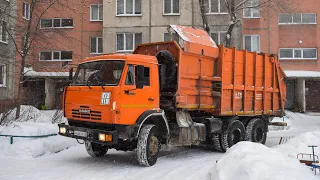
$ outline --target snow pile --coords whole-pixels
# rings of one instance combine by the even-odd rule
[[[34,139],[26,139],[16,142],[12,144],[9,143],[9,138],[7,142],[1,141],[0,144],[0,155],[6,156],[10,156],[14,157],[21,158],[40,157],[39,156],[51,154],[56,153],[69,148],[76,145],[77,141],[74,139],[69,138],[60,136],[53,136],[53,137]]]
[[[228,150],[228,152],[211,169],[208,175],[208,180],[235,180],[233,179],[242,180],[271,180],[281,180],[286,179],[295,180],[306,179],[310,180],[317,179],[313,174],[313,173],[307,166],[303,165],[296,159],[290,157],[280,152],[276,149],[269,148],[263,145],[255,143],[247,142],[240,142]]]
[[[298,135],[293,138],[288,140],[285,144],[280,145],[276,147],[275,147],[278,151],[283,153],[283,154],[287,155],[292,158],[296,158],[297,154],[299,153],[303,153],[312,154],[312,150],[309,146],[308,148],[309,145],[314,145],[319,146],[315,148],[315,154],[319,156],[320,158],[320,131],[315,131],[313,132],[309,132]]]
[[[5,156],[12,156],[20,158],[37,157],[47,154],[55,153],[76,145],[77,141],[73,139],[60,136],[51,136],[53,137],[37,138],[27,138],[13,137],[13,144],[10,144],[10,137],[0,137],[0,155]],[[40,111],[34,107],[30,106],[21,106],[21,111],[19,120],[15,120],[15,109],[10,113],[8,114],[6,124],[8,124],[4,126],[0,126],[0,135],[26,136],[40,136],[54,134],[58,133],[58,124],[52,124],[52,118],[49,116],[53,116],[53,112],[44,112]]]
[[[32,106],[25,105],[21,105],[20,114],[20,115],[19,119],[15,120],[16,108],[11,111],[5,118],[4,122],[7,124],[13,121],[13,120],[16,122],[27,122],[25,121],[32,122],[51,122],[51,118],[47,116],[46,116],[40,111],[36,108]],[[2,114],[1,113],[0,118],[4,115]]]

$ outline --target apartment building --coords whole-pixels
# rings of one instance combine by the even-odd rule
[[[14,96],[14,80],[15,74],[14,75],[15,52],[15,48],[14,43],[9,36],[8,31],[12,33],[12,26],[14,28],[16,21],[13,17],[17,16],[16,15],[16,3],[8,0],[0,0],[0,102],[6,100],[12,100]]]
[[[32,26],[32,33],[37,33],[31,46],[32,46],[28,54],[24,70],[25,78],[23,85],[24,103],[33,105],[39,108],[53,109],[61,107],[61,103],[63,87],[68,81],[68,71],[70,67],[74,67],[83,59],[87,57],[94,56],[103,52],[102,45],[102,41],[103,7],[102,0],[63,0],[51,5],[52,1],[40,1],[35,4],[30,0],[19,1],[17,12],[18,26],[27,27],[29,21],[33,21]],[[17,31],[16,35],[17,40],[22,48],[25,39],[26,31]],[[34,5],[34,18],[31,17],[31,10]],[[17,52],[16,58],[19,63],[21,58]]]
[[[252,9],[248,11],[244,9],[243,16],[243,46],[250,51],[257,51],[278,54],[280,63],[288,77],[287,80],[287,99],[286,108],[302,111],[320,111],[320,63],[318,54],[320,49],[320,28],[319,24],[320,4],[320,0],[306,0],[302,1],[294,0],[287,0],[281,1],[277,4],[269,3],[257,8]],[[258,0],[250,0],[256,4],[261,2]]]
[[[103,45],[105,53],[116,52],[124,52],[128,53],[132,52],[137,44],[143,43],[165,41],[170,39],[167,29],[170,24],[198,27],[202,27],[202,20],[200,11],[199,0],[117,0],[112,1],[104,1],[103,4],[104,11],[103,32]],[[225,42],[226,33],[230,20],[223,0],[207,0],[205,6],[212,37],[216,42],[218,44],[224,44]],[[241,36],[241,25],[239,24],[232,33],[232,44],[241,49]]]

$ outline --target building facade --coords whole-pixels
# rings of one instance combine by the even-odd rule
[[[149,0],[118,0],[116,1],[104,1],[103,4],[104,11],[103,32],[103,45],[105,53],[116,52],[125,52],[129,53],[133,51],[136,45],[140,43],[144,43],[164,41],[170,39],[167,30],[167,29],[170,24],[197,27],[202,27],[202,20],[200,11],[199,0],[159,0],[155,1]],[[208,21],[210,26],[211,34],[217,44],[223,44],[225,41],[226,34],[230,20],[230,18],[228,14],[223,1],[215,0],[206,1],[206,10]],[[234,29],[232,36],[232,44],[241,49],[241,41],[241,28],[240,24]]]
[[[68,81],[68,74],[69,68],[76,66],[81,60],[87,57],[94,56],[103,52],[102,45],[103,5],[101,0],[70,0],[37,2],[36,4],[30,0],[19,1],[17,10],[19,30],[16,31],[16,40],[21,48],[20,52],[23,52],[24,42],[27,31],[25,30],[31,20],[31,27],[29,41],[33,41],[29,52],[27,58],[24,70],[25,78],[23,81],[23,88],[22,92],[24,95],[23,103],[30,104],[39,108],[52,109],[61,108],[61,104],[63,88]],[[16,54],[16,61],[21,63],[21,57],[19,53]],[[19,67],[15,71],[20,72]],[[32,14],[32,7],[34,9]]]
[[[243,13],[243,45],[245,49],[269,53],[278,54],[281,65],[287,75],[287,99],[286,108],[301,111],[320,111],[320,106],[319,100],[320,96],[320,59],[318,55],[320,48],[320,23],[318,15],[320,14],[320,1],[316,0],[306,0],[302,1],[294,0],[288,0],[264,4],[258,8],[258,13]],[[260,3],[260,0],[250,0],[256,3]]]
[[[14,71],[15,63],[15,47],[14,43],[10,37],[8,32],[12,32],[14,27],[16,23],[15,16],[16,18],[16,3],[8,0],[0,0],[0,101],[11,100],[14,98],[14,83],[15,75]]]

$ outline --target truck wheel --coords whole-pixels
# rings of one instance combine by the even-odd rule
[[[212,138],[212,142],[214,150],[219,151],[220,151],[221,153],[222,149],[220,141],[220,135],[218,134],[214,134]]]
[[[249,141],[258,143],[265,144],[267,136],[267,126],[265,122],[261,119],[258,118],[250,120],[247,126],[246,131],[246,141]]]
[[[108,149],[106,146],[95,143],[88,141],[86,141],[85,144],[86,150],[90,156],[95,157],[101,157],[105,155],[107,153]]]
[[[157,160],[160,147],[160,143],[157,136],[157,129],[155,125],[143,125],[141,129],[138,137],[137,148],[137,157],[140,164],[140,165],[147,166],[151,166],[155,164]]]
[[[222,151],[225,152],[232,146],[237,143],[245,140],[245,135],[246,133],[245,128],[242,122],[238,120],[231,120],[228,125],[226,132],[220,136],[221,140],[220,138],[221,143]]]

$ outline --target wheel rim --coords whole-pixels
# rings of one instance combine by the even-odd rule
[[[155,156],[158,152],[158,148],[159,148],[158,144],[158,140],[157,137],[153,136],[151,136],[149,143],[149,151],[151,156]]]
[[[238,127],[238,129],[236,129],[232,132],[231,136],[233,144],[235,144],[241,141],[241,131]]]
[[[255,138],[256,136],[256,141],[259,142],[261,142],[263,138],[264,134],[262,129],[260,126],[258,129],[257,127]]]

